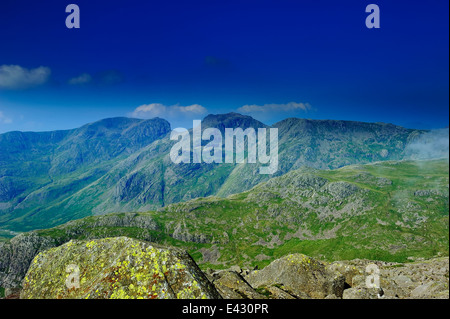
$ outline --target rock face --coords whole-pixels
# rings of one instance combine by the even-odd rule
[[[277,299],[299,298],[352,299],[449,299],[449,257],[443,257],[403,264],[359,259],[347,261],[338,261],[331,263],[323,263],[301,254],[296,254],[277,259],[265,268],[259,271],[253,271],[244,277],[252,288],[270,298]],[[368,283],[374,283],[371,278],[375,273],[378,277],[378,287],[368,286]],[[212,282],[217,286],[217,281]]]
[[[134,234],[135,238],[152,242],[156,240],[150,231],[159,230],[159,227],[151,216],[132,213],[127,213],[123,214],[113,214],[72,221],[53,229],[48,233],[41,233],[34,231],[18,235],[6,243],[0,242],[0,287],[9,288],[15,288],[20,287],[22,281],[33,259],[38,253],[50,248],[61,245],[73,239],[93,239],[122,236],[127,236],[127,232],[123,233],[125,229],[131,229],[139,228],[138,232]]]
[[[341,273],[345,276],[346,286],[349,289],[344,290],[343,299],[428,299],[449,298],[449,257],[443,257],[424,261],[420,261],[404,264],[365,260],[337,261],[327,267]],[[368,288],[366,282],[368,277],[374,273],[367,271],[369,265],[378,269],[379,287],[375,288]]]
[[[225,299],[265,299],[266,297],[255,290],[240,274],[235,271],[222,271],[212,274],[212,282],[221,295]]]
[[[435,299],[440,298],[449,299],[449,260],[447,256],[446,258],[439,258],[426,261],[421,261],[402,265],[383,267],[380,274],[381,282],[381,287],[384,289],[386,297],[391,298]]]
[[[146,242],[123,237],[116,237],[90,241],[71,241],[61,246],[53,248],[41,253],[33,260],[24,280],[21,298],[26,299],[34,299],[49,298],[53,299],[68,298],[134,299],[177,298],[187,299],[196,298],[221,298],[216,290],[192,259],[185,251],[173,248],[158,246]]]
[[[56,245],[56,241],[48,237],[38,236],[35,232],[25,233],[15,237],[8,243],[0,243],[0,286],[7,288],[14,288],[19,287],[22,280],[32,260],[38,253]]]
[[[283,290],[298,298],[324,298],[329,295],[333,294],[338,297],[342,297],[345,283],[345,278],[341,273],[328,269],[325,264],[302,254],[292,254],[276,260],[260,271],[257,270],[250,273],[246,278],[252,287],[262,287],[281,286]]]

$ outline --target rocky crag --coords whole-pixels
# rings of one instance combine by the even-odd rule
[[[262,268],[277,259],[290,254],[301,253],[323,261],[363,259],[402,263],[448,255],[448,161],[404,162],[386,162],[361,166],[351,166],[336,170],[324,171],[300,169],[261,184],[249,191],[226,198],[210,197],[172,205],[162,210],[142,213],[121,213],[87,217],[52,228],[23,233],[6,242],[0,242],[0,287],[11,289],[20,285],[31,262],[38,253],[50,248],[59,246],[74,239],[81,240],[123,236],[187,250],[201,268],[226,269],[236,264],[245,269]]]
[[[364,260],[339,261],[330,263],[317,260],[302,254],[291,254],[275,260],[263,269],[244,270],[236,266],[226,270],[216,271],[210,269],[203,273],[190,256],[183,250],[165,247],[142,241],[123,237],[95,240],[71,241],[63,245],[39,253],[33,260],[22,283],[21,291],[8,290],[6,298],[87,298],[96,299],[127,298],[138,299],[174,298],[193,299],[197,298],[256,299],[367,299],[449,298],[449,258],[439,258],[404,264]],[[368,286],[374,267],[379,278],[377,287]],[[77,271],[75,280],[73,271]]]

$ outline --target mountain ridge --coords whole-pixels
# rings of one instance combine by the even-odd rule
[[[162,119],[139,120],[120,117],[107,119],[87,124],[77,129],[52,133],[38,133],[61,142],[36,148],[37,156],[9,151],[5,144],[4,134],[0,134],[0,148],[8,150],[0,155],[0,228],[18,231],[54,226],[74,218],[113,212],[154,210],[173,203],[211,195],[224,197],[247,190],[270,177],[258,174],[259,164],[186,164],[176,165],[171,162],[169,156],[170,149],[174,142],[169,140],[170,124]],[[273,176],[279,176],[301,167],[332,169],[352,164],[365,163],[381,160],[398,160],[403,158],[405,149],[409,143],[427,131],[407,129],[395,125],[333,120],[314,120],[290,118],[268,126],[248,116],[232,113],[206,116],[202,124],[205,128],[212,125],[222,129],[229,124],[238,127],[277,127],[279,131],[279,171]]]

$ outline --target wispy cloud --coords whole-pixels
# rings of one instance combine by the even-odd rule
[[[237,111],[243,113],[262,113],[279,112],[308,111],[311,109],[311,105],[308,103],[304,103],[291,102],[284,104],[274,104],[254,105],[256,104],[250,105],[245,105],[237,109]]]
[[[28,69],[17,65],[0,65],[0,89],[15,90],[20,89],[24,89],[33,87],[41,85],[47,82],[50,76],[51,72],[50,68],[42,66],[37,68],[32,69]]]
[[[87,74],[88,73],[83,73],[77,77],[71,78],[68,82],[69,84],[74,85],[79,85],[86,84],[92,81],[92,79],[91,75]]]
[[[105,70],[96,73],[92,75],[88,73],[84,73],[77,76],[69,79],[67,83],[74,86],[79,85],[86,85],[90,84],[100,86],[111,86],[123,83],[125,81],[125,77],[123,73],[117,70]]]
[[[184,127],[190,127],[189,124],[192,126],[192,120],[196,119],[200,119],[209,112],[205,107],[198,104],[194,104],[186,106],[182,106],[177,104],[168,106],[160,103],[151,103],[142,105],[136,108],[129,116],[139,118],[147,119],[149,118],[160,117],[165,119],[172,123],[174,126],[180,125]]]
[[[0,124],[10,124],[12,123],[12,119],[4,115],[4,114],[1,110],[0,112]]]
[[[203,115],[207,113],[207,109],[201,105],[195,104],[187,106],[174,105],[168,106],[158,103],[148,104],[142,105],[138,107],[130,114],[134,117],[143,118],[148,118],[168,116],[170,117],[177,116],[195,115],[199,116]]]
[[[410,159],[417,159],[421,160],[428,159],[445,158],[449,159],[449,129],[447,128],[445,129],[433,130],[428,132],[421,135],[415,140],[408,144],[405,150],[405,158]]]

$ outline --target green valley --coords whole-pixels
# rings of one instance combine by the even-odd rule
[[[248,191],[223,198],[207,197],[176,204],[152,212],[120,213],[94,216],[72,221],[54,228],[34,231],[17,236],[8,243],[0,244],[0,255],[8,256],[8,251],[20,251],[20,247],[29,247],[23,256],[11,254],[9,261],[4,257],[0,262],[4,265],[2,277],[8,278],[8,272],[17,271],[17,280],[21,278],[20,270],[27,270],[27,265],[37,252],[60,245],[72,239],[86,239],[125,236],[185,249],[190,253],[201,268],[224,269],[236,264],[243,268],[263,267],[276,259],[288,254],[301,253],[326,261],[347,260],[358,258],[402,263],[425,258],[448,256],[449,238],[449,183],[448,160],[430,160],[426,161],[391,161],[360,165],[353,165],[333,170],[298,169],[260,184]]]

